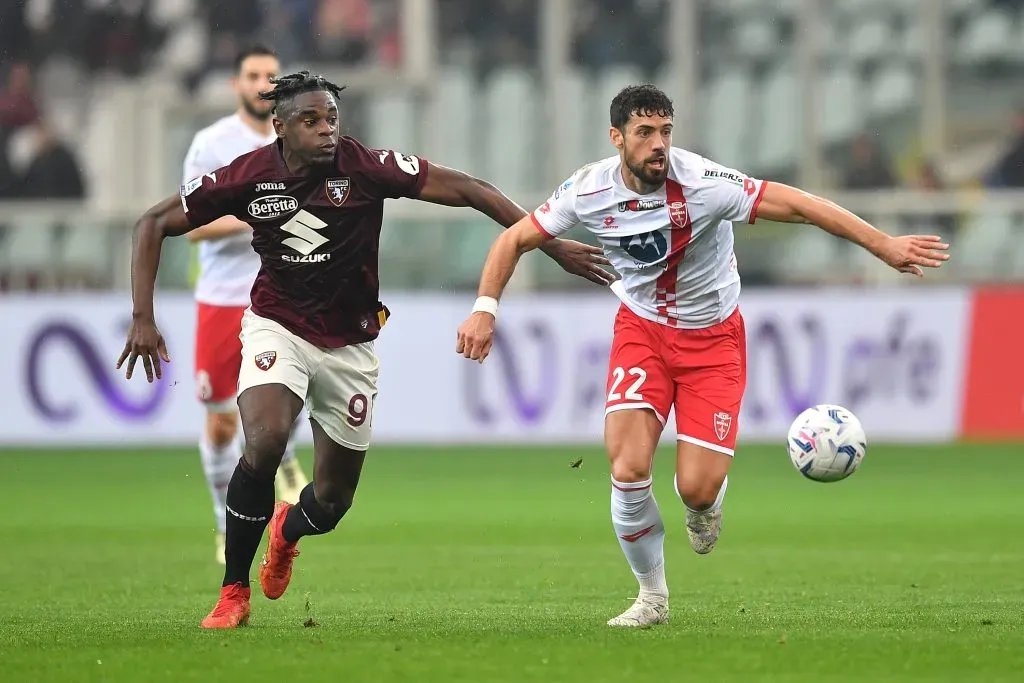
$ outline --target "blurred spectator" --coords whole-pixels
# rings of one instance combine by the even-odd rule
[[[202,0],[200,7],[210,28],[208,54],[206,69],[230,69],[236,56],[246,44],[250,43],[265,22],[261,3],[253,0]]]
[[[15,196],[18,192],[18,180],[12,167],[9,151],[11,139],[16,130],[34,122],[40,117],[33,89],[31,71],[28,64],[21,62],[11,66],[0,91],[0,198]]]
[[[479,41],[480,55],[480,67],[485,74],[498,66],[532,66],[537,64],[539,9],[537,0],[493,0],[487,12],[483,12],[469,7],[466,12],[472,35]]]
[[[989,183],[998,187],[1024,188],[1024,108],[1016,116],[1014,122],[1015,136],[1007,152],[996,165],[990,174]]]
[[[20,62],[11,66],[7,74],[4,86],[0,93],[0,129],[12,130],[35,122],[39,117],[39,112],[36,101],[32,79],[32,74],[29,64],[25,62]]]
[[[851,190],[864,190],[887,189],[895,186],[895,178],[888,162],[884,159],[877,143],[873,136],[861,133],[852,143],[851,154],[852,159],[844,175],[844,188]]]
[[[663,0],[580,0],[576,6],[577,15],[574,28],[573,55],[577,63],[595,69],[618,64],[634,64],[649,72],[657,68],[664,61],[664,30],[667,20],[667,3]]]
[[[374,40],[376,47],[376,61],[385,66],[394,68],[401,66],[403,58],[399,0],[378,0],[374,6],[376,11],[374,35]]]
[[[321,0],[315,18],[315,32],[313,38],[314,54],[317,59],[341,62],[351,64],[365,61],[370,53],[371,43],[371,12],[367,0]]]
[[[18,184],[16,194],[19,198],[34,199],[81,199],[85,197],[85,186],[76,158],[68,146],[58,138],[54,130],[44,119],[39,121],[34,127],[34,155]]]
[[[83,57],[87,66],[92,70],[112,69],[131,76],[140,75],[147,65],[150,57],[163,41],[166,32],[154,24],[151,18],[151,0],[109,0],[105,4],[92,8],[86,16],[84,30],[89,39],[86,43]]]

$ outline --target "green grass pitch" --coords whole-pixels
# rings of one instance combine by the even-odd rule
[[[188,450],[141,452],[0,452],[4,486],[0,504],[0,681],[331,681],[587,682],[612,681],[1021,681],[1024,670],[1024,447],[959,445],[946,447],[871,447],[862,469],[844,483],[818,484],[799,477],[780,447],[742,447],[733,471],[719,546],[709,556],[696,556],[687,546],[681,506],[671,490],[672,452],[660,453],[655,488],[668,529],[667,564],[671,594],[672,624],[645,631],[610,630],[603,623],[628,605],[637,588],[609,527],[607,467],[601,449],[377,449],[371,452],[354,508],[332,536],[304,540],[289,593],[276,603],[265,600],[255,583],[251,626],[232,632],[202,632],[197,625],[215,601],[222,571],[213,561],[209,505],[196,454]]]

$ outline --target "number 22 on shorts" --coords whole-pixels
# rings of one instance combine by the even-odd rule
[[[640,390],[647,378],[647,372],[639,367],[633,367],[626,371],[621,367],[615,367],[612,372],[614,378],[607,399],[609,403],[619,400],[623,398],[630,401],[643,401],[643,397]],[[626,390],[624,396],[618,392],[618,388],[623,382],[627,374],[631,377],[636,377]]]

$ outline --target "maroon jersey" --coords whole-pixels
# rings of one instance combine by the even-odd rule
[[[418,197],[427,179],[427,161],[392,151],[368,149],[350,137],[340,138],[334,164],[305,177],[291,174],[284,161],[280,141],[239,157],[226,167],[192,180],[181,187],[182,203],[191,226],[198,227],[230,214],[253,227],[252,246],[261,258],[261,266],[251,292],[251,307],[255,314],[274,320],[298,336],[321,348],[334,348],[375,339],[383,322],[379,313],[378,247],[385,198]]]

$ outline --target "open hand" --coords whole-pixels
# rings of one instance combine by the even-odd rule
[[[155,323],[152,319],[141,318],[137,319],[133,318],[129,331],[125,347],[116,365],[116,369],[120,369],[127,358],[126,379],[131,379],[137,359],[141,357],[147,378],[150,383],[162,377],[160,361],[170,362],[165,342]]]
[[[615,275],[600,267],[610,265],[608,259],[604,257],[601,248],[571,240],[557,239],[551,241],[542,248],[545,253],[557,262],[568,273],[582,277],[599,285],[606,286],[616,279]]]
[[[938,268],[951,257],[945,251],[949,248],[948,244],[942,242],[941,237],[932,235],[907,235],[887,238],[877,250],[876,255],[887,264],[900,272],[922,277],[924,273],[923,268]]]
[[[456,352],[469,359],[478,361],[482,363],[489,353],[493,342],[495,317],[487,312],[479,311],[472,314],[460,327],[458,332]]]

